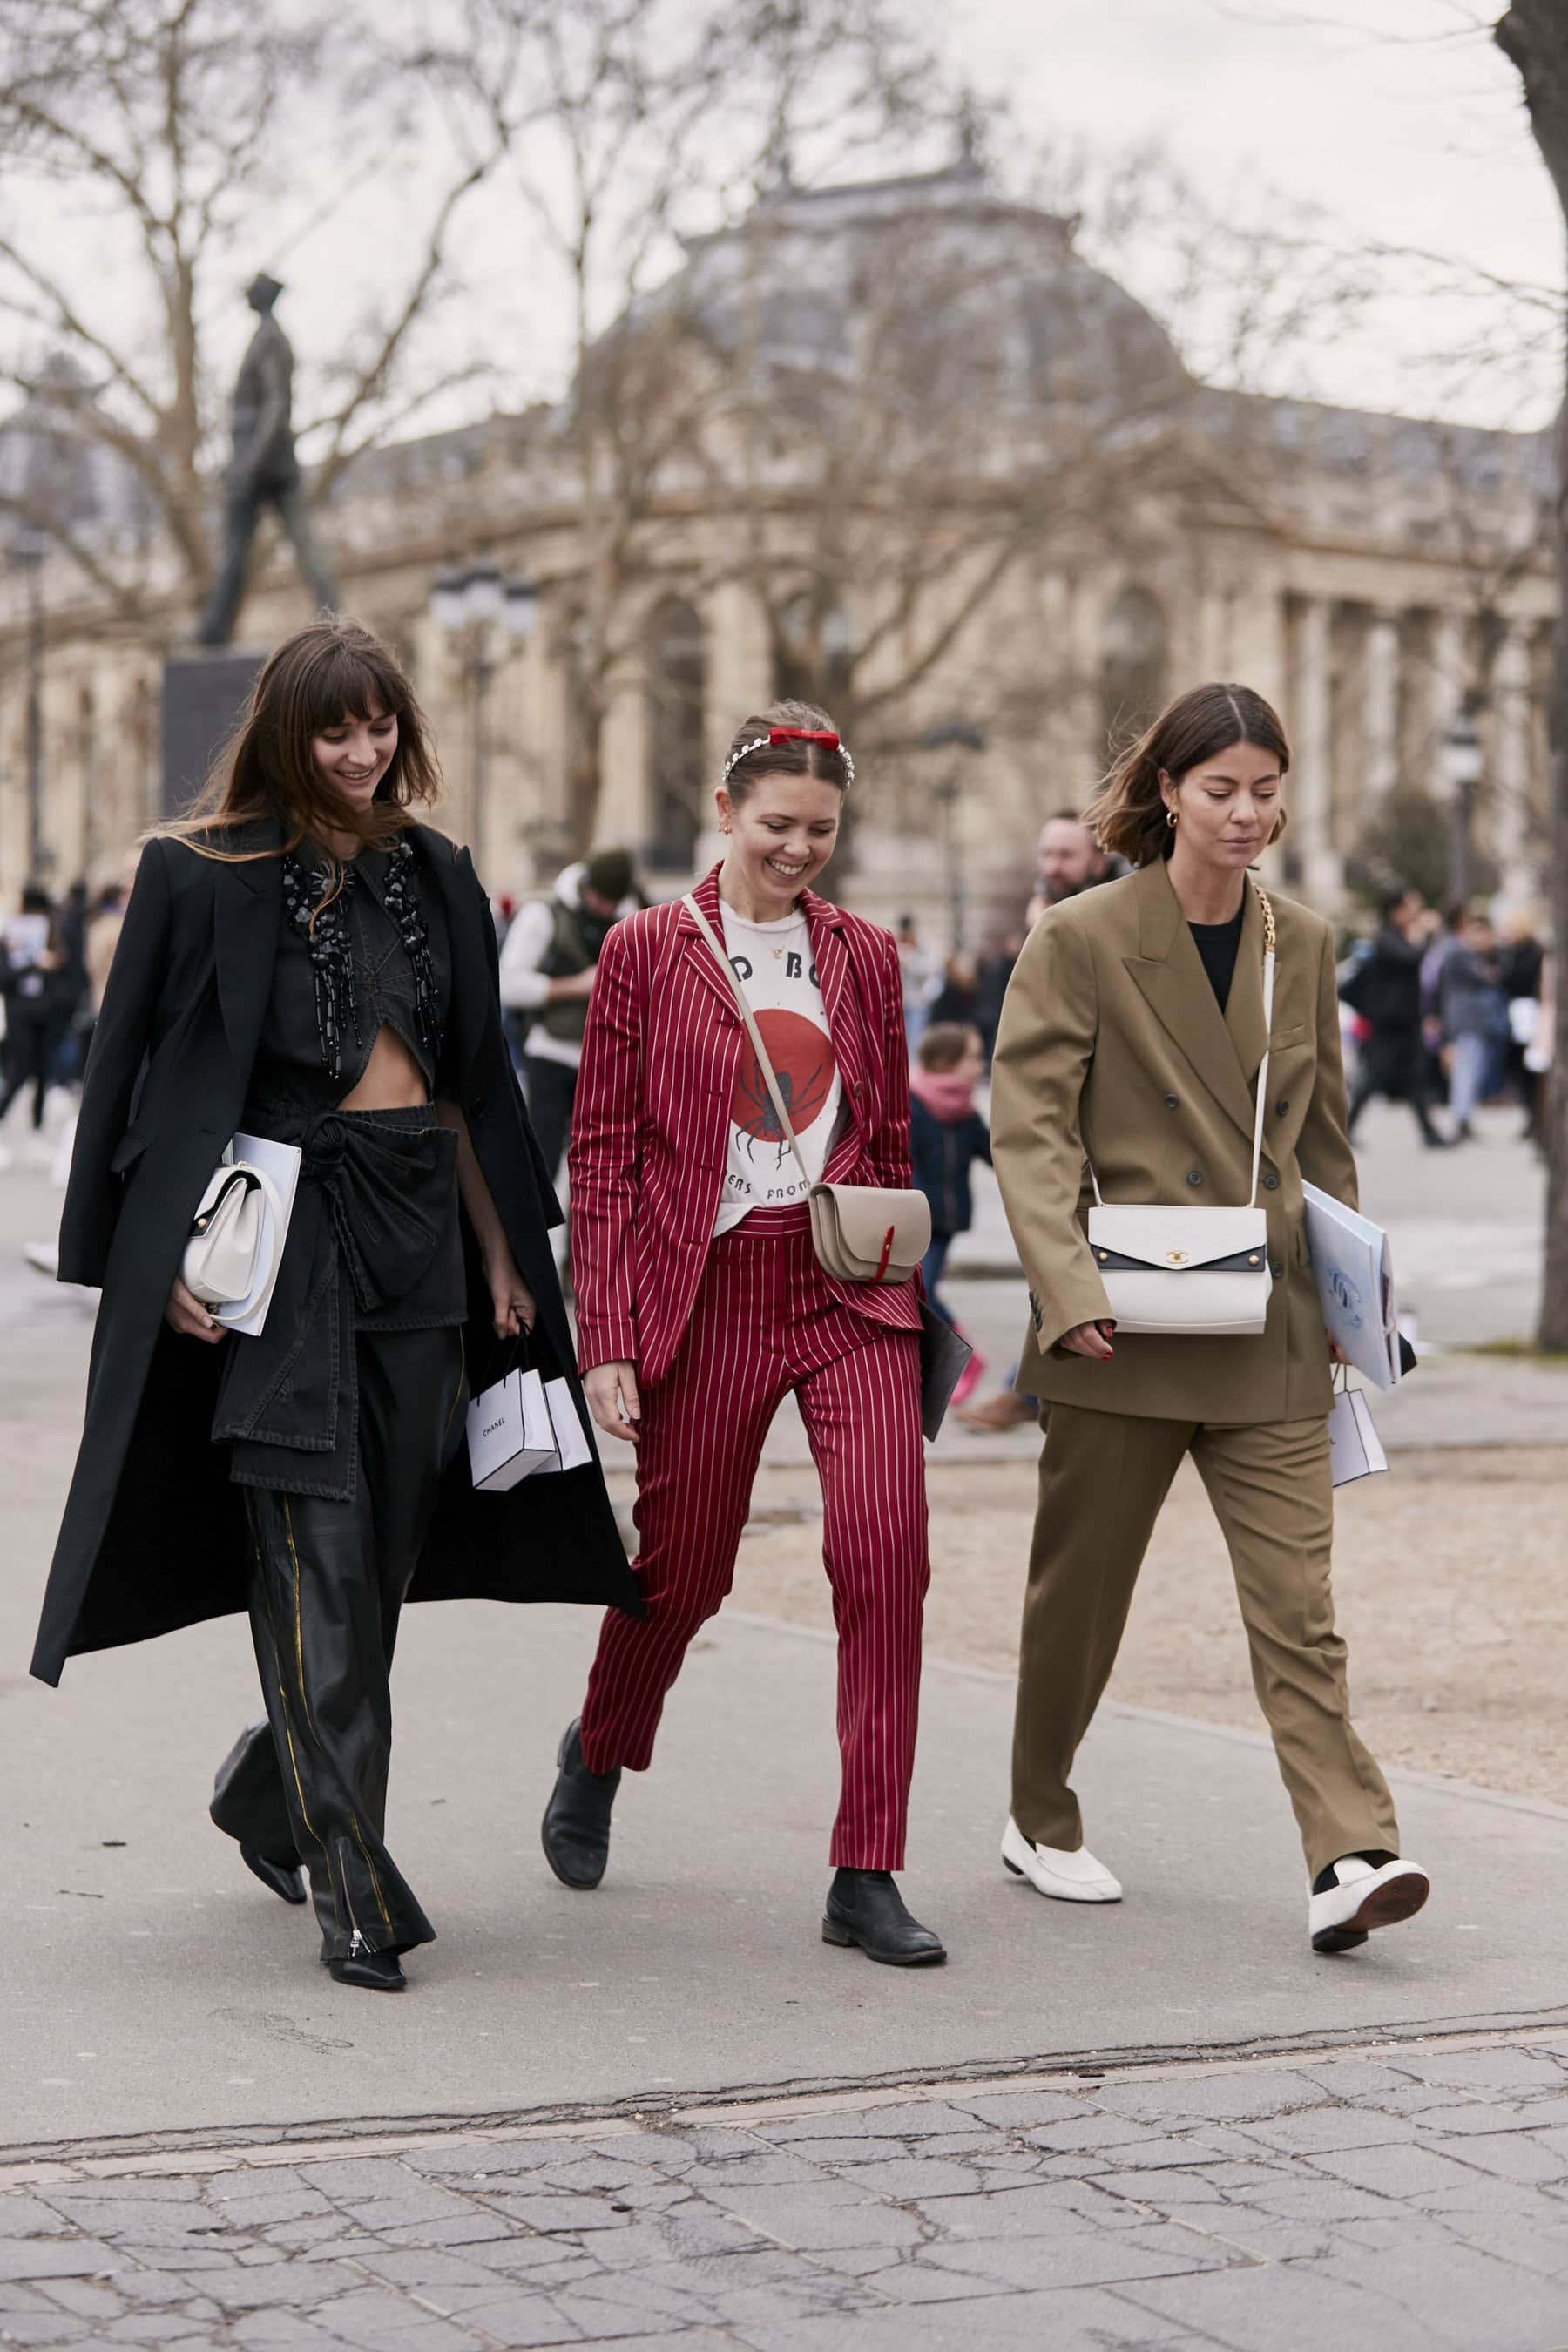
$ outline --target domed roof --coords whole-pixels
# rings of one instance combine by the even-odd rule
[[[784,177],[736,226],[689,244],[687,264],[652,299],[661,314],[678,307],[727,355],[750,355],[773,377],[851,375],[869,362],[907,391],[986,390],[1013,409],[1062,402],[1148,405],[1181,396],[1191,382],[1164,328],[1127,291],[1076,251],[1072,219],[1001,199],[970,156],[955,166],[931,173],[801,191]]]

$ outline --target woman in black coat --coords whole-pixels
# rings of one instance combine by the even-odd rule
[[[219,1773],[212,1811],[258,1878],[300,1903],[305,1867],[329,1969],[340,1981],[394,1990],[404,1983],[397,1955],[435,1933],[384,1847],[391,1650],[403,1598],[563,1599],[640,1608],[596,1462],[495,1494],[474,1491],[462,1443],[466,1394],[508,1369],[522,1334],[583,1410],[547,1229],[561,1220],[502,1041],[493,923],[468,854],[411,816],[439,785],[422,717],[397,664],[367,631],[337,619],[318,622],[278,649],[201,812],[145,845],[89,1059],[60,1236],[60,1279],[103,1287],[89,1369],[86,1425],[46,1596],[32,1671],[55,1684],[67,1657],[247,1608],[269,1719],[243,1737]],[[191,1223],[216,1164],[237,1130],[300,1146],[302,1169],[277,1286],[260,1335],[228,1333],[180,1279]]]

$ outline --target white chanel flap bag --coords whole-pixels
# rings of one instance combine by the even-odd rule
[[[1091,1163],[1089,1172],[1096,1201],[1088,1216],[1088,1241],[1119,1332],[1237,1337],[1263,1335],[1271,1289],[1266,1212],[1257,1204],[1268,1063],[1267,1045],[1258,1077],[1249,1203],[1243,1207],[1194,1207],[1183,1204],[1106,1205]],[[1263,986],[1266,1037],[1271,1028],[1276,962],[1276,929],[1270,902],[1259,887],[1265,929]]]

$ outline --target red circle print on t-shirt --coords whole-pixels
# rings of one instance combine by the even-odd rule
[[[757,1022],[796,1137],[803,1136],[822,1114],[832,1088],[837,1068],[832,1040],[821,1027],[797,1013],[768,1009],[757,1014]],[[753,1140],[787,1147],[756,1055],[748,1039],[742,1045],[731,1109],[733,1128]]]

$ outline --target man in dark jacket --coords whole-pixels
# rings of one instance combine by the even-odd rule
[[[1369,953],[1358,962],[1341,990],[1342,997],[1368,1024],[1372,1034],[1362,1053],[1360,1074],[1348,1109],[1351,1138],[1365,1104],[1374,1095],[1406,1103],[1416,1119],[1425,1145],[1436,1149],[1447,1140],[1432,1122],[1426,1088],[1422,1029],[1421,965],[1437,920],[1416,889],[1403,885],[1384,893],[1380,901],[1381,924]]]
[[[526,901],[511,923],[500,959],[501,1003],[511,1016],[531,1014],[522,1043],[522,1078],[536,1139],[553,1183],[568,1142],[587,1014],[602,944],[616,919],[640,903],[632,857],[625,849],[606,848],[562,873],[551,895]]]

